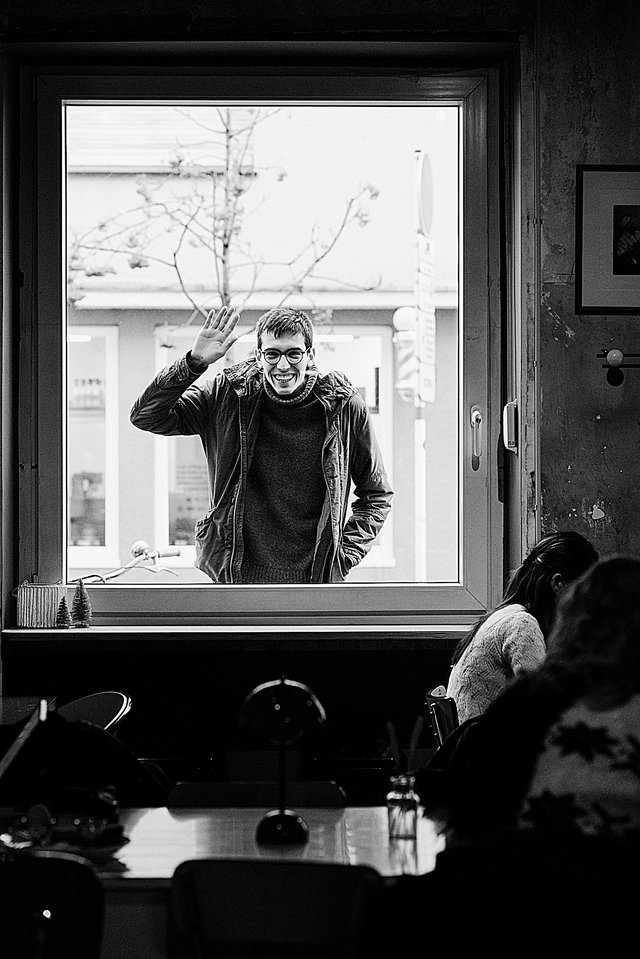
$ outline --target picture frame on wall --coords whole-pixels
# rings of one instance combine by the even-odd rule
[[[577,314],[640,314],[640,165],[578,165],[576,188],[576,293],[575,309]]]

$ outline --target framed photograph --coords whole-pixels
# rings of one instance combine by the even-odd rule
[[[640,314],[640,166],[627,166],[577,165],[576,207],[576,314]]]

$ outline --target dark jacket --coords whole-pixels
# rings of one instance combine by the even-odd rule
[[[163,435],[200,435],[209,471],[210,510],[196,525],[196,566],[218,583],[239,583],[243,552],[243,525],[247,476],[260,420],[263,373],[253,359],[230,367],[203,385],[194,385],[199,374],[191,372],[185,355],[161,371],[132,407],[131,422],[140,429]],[[357,564],[369,550],[390,509],[391,490],[367,408],[359,394],[342,373],[336,372],[319,377],[313,390],[325,409],[326,431],[321,461],[327,490],[319,522],[311,576],[312,583],[342,582],[351,567]],[[351,481],[356,489],[351,515],[347,518]]]
[[[416,774],[416,787],[424,803],[426,812],[443,822],[451,835],[464,840],[485,839],[505,829],[514,829],[547,731],[571,699],[567,692],[555,688],[534,673],[524,675],[511,683],[481,716],[468,720],[452,732],[424,769]]]

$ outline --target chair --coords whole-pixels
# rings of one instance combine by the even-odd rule
[[[112,730],[130,710],[132,703],[130,697],[121,692],[113,691],[103,691],[88,695],[65,704],[58,708],[58,713],[64,718],[71,721],[84,720],[100,727],[105,730]]]
[[[202,959],[217,956],[357,957],[366,955],[365,945],[370,931],[372,911],[383,882],[381,875],[369,866],[293,861],[203,859],[182,862],[176,869],[172,881],[172,902],[175,925],[180,941],[189,948],[187,956]]]
[[[179,782],[171,790],[167,804],[171,808],[185,808],[204,807],[213,808],[236,807],[272,807],[277,805],[279,800],[278,787],[277,782]],[[286,804],[294,807],[341,808],[345,806],[345,793],[339,785],[332,781],[287,782],[285,794]]]
[[[10,959],[99,959],[104,919],[104,889],[91,864],[86,860],[68,853],[39,850],[30,850],[16,853],[6,853],[0,857],[0,918],[2,955]]]
[[[441,746],[448,735],[458,727],[459,723],[456,705],[454,699],[446,696],[446,692],[443,686],[440,686],[426,692],[425,703],[431,723],[437,748]]]

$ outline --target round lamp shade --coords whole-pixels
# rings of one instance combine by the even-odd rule
[[[273,744],[286,746],[295,742],[304,734],[324,724],[326,720],[326,713],[314,693],[304,684],[282,677],[281,679],[268,682],[255,687],[246,697],[241,710],[241,724],[261,733]]]

